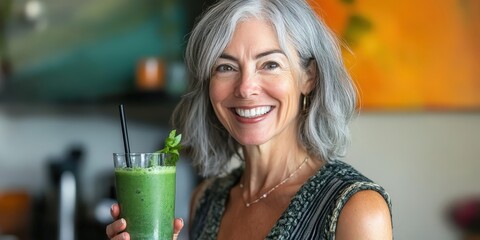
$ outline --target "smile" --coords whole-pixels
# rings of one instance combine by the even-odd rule
[[[264,106],[260,107],[248,109],[236,108],[235,109],[236,114],[242,117],[247,118],[253,118],[261,116],[266,114],[271,111],[272,107],[270,106]]]

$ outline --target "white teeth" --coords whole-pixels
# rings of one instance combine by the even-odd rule
[[[238,115],[242,117],[249,118],[254,118],[263,115],[267,113],[271,110],[271,106],[262,106],[264,107],[260,107],[249,109],[242,109],[236,108],[235,110]]]

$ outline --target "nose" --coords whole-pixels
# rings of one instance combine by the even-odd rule
[[[258,80],[256,75],[255,72],[251,72],[243,71],[242,70],[240,79],[239,79],[235,90],[235,94],[237,97],[246,98],[250,97],[250,96],[258,94],[259,89]]]

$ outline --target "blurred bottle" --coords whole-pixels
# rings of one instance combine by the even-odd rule
[[[136,82],[136,86],[138,90],[145,91],[154,91],[163,90],[165,86],[165,64],[163,60],[159,58],[155,57],[149,57],[140,60],[137,65],[136,78],[137,76]]]

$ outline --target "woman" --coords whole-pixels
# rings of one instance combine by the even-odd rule
[[[186,62],[192,77],[189,90],[176,108],[173,121],[183,134],[184,142],[201,173],[206,179],[197,189],[192,199],[190,233],[192,239],[392,239],[392,228],[389,197],[382,188],[339,159],[343,158],[348,140],[348,124],[355,114],[355,91],[351,80],[343,65],[338,45],[332,34],[304,0],[228,0],[219,2],[206,12],[191,34],[186,51]],[[122,231],[124,227],[117,221],[106,227],[111,236]],[[229,172],[234,157],[242,159],[242,166]],[[181,221],[176,219],[176,231],[181,230]],[[114,217],[118,217],[118,207],[114,206]]]

